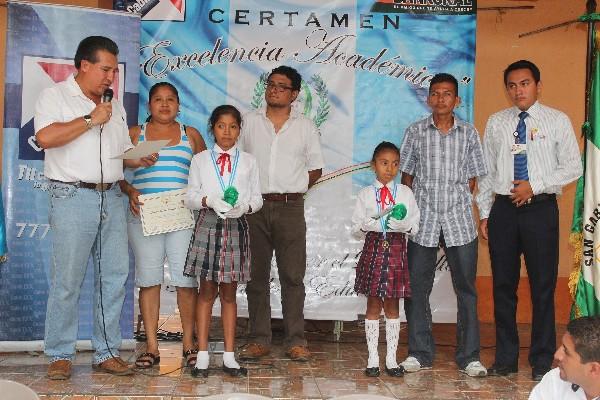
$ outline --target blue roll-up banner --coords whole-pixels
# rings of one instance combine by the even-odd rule
[[[226,103],[236,105],[243,113],[264,106],[264,84],[266,73],[276,66],[286,64],[298,69],[304,79],[301,94],[295,104],[319,126],[326,165],[323,180],[308,192],[306,204],[308,253],[305,313],[306,318],[331,319],[354,319],[365,310],[365,300],[353,293],[354,269],[362,244],[350,237],[350,221],[356,194],[361,187],[372,183],[374,176],[367,166],[375,146],[384,139],[400,145],[406,126],[430,113],[426,100],[430,78],[438,72],[452,73],[458,80],[461,103],[456,112],[460,118],[472,122],[476,26],[476,0],[442,0],[436,1],[404,0],[212,0],[194,1],[176,0],[132,1],[116,0],[115,7],[142,16],[140,110],[145,110],[149,88],[156,82],[169,81],[178,88],[181,100],[181,121],[199,129],[209,144],[213,141],[206,131],[208,116],[214,107]],[[456,321],[455,298],[448,272],[441,266],[431,298],[434,320],[441,322]],[[274,317],[281,316],[279,289],[276,270],[273,266],[271,298]],[[238,303],[240,316],[247,314],[244,287],[240,285]],[[139,121],[143,121],[147,114],[141,113]]]
[[[120,12],[87,8],[15,2],[9,2],[6,60],[5,98],[3,142],[3,195],[6,208],[6,227],[9,255],[8,261],[0,266],[0,351],[39,348],[43,339],[49,280],[48,270],[51,259],[51,234],[47,214],[48,209],[47,180],[43,174],[44,151],[35,144],[33,125],[35,103],[41,90],[65,79],[74,72],[73,59],[79,42],[87,36],[100,35],[112,38],[119,46],[119,73],[114,83],[115,97],[122,101],[128,114],[129,125],[137,122],[138,107],[140,16]],[[93,312],[92,295],[94,291],[93,268],[90,260],[81,294],[79,312],[79,339],[89,341],[81,343],[79,347],[88,347],[92,331]],[[121,327],[124,339],[128,339],[129,347],[133,342],[133,264],[131,264],[126,297],[121,318]]]

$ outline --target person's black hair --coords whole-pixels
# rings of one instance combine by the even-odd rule
[[[374,150],[371,162],[375,162],[376,158],[377,155],[381,152],[385,150],[389,150],[394,152],[399,156],[400,156],[400,152],[398,147],[394,144],[390,142],[384,141],[383,141],[377,145]]]
[[[587,317],[581,317],[570,321],[567,326],[567,331],[571,336],[574,342],[576,351],[580,356],[582,363],[593,362],[600,362],[600,316],[589,316]]]
[[[106,51],[118,57],[119,51],[117,44],[112,40],[103,36],[90,36],[83,39],[79,44],[75,54],[74,63],[75,67],[79,69],[81,65],[81,61],[84,60],[94,63],[98,62],[97,52],[101,50]]]
[[[431,79],[429,89],[429,93],[431,93],[432,87],[435,84],[444,82],[453,84],[453,85],[455,89],[455,96],[458,96],[458,82],[456,78],[452,75],[447,73],[438,73]]]
[[[149,91],[148,102],[150,103],[151,100],[153,96],[157,91],[160,87],[165,87],[171,90],[176,97],[178,104],[180,101],[178,91],[175,86],[168,82],[158,82],[151,87]],[[150,122],[152,117],[151,115],[148,115],[146,122]]]
[[[233,116],[240,127],[241,127],[242,123],[242,117],[240,111],[235,107],[231,105],[220,105],[213,110],[209,118],[208,127],[209,131],[214,134],[213,131],[214,126],[222,115],[229,115]]]
[[[273,69],[269,75],[268,79],[274,74],[278,74],[283,75],[290,79],[291,83],[292,90],[299,91],[301,87],[302,78],[300,74],[299,74],[297,70],[291,67],[282,65],[284,66],[279,66]]]
[[[541,74],[539,69],[533,62],[526,60],[521,60],[514,62],[507,67],[504,71],[504,85],[506,86],[508,82],[507,81],[509,73],[515,70],[523,69],[527,69],[531,71],[533,77],[536,84],[541,80]]]

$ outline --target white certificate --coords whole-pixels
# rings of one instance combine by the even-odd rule
[[[193,228],[195,224],[192,211],[185,206],[183,201],[186,193],[186,189],[180,189],[178,190],[168,191],[154,194],[140,195],[139,200],[144,204],[140,206],[140,213],[144,236],[148,236],[158,234],[186,229]]]
[[[164,147],[170,140],[168,139],[163,139],[165,140],[146,141],[139,142],[136,146],[128,150],[122,154],[112,158],[115,159],[136,159],[144,157],[154,153],[158,153],[160,149]]]

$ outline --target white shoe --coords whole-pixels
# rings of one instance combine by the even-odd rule
[[[460,370],[460,372],[462,372],[466,374],[471,377],[483,377],[487,376],[487,369],[482,365],[480,361],[472,361],[467,365],[465,369]]]
[[[415,372],[426,369],[431,369],[431,367],[422,366],[418,359],[414,357],[410,356],[403,361],[403,362],[399,364],[404,368],[405,372]]]

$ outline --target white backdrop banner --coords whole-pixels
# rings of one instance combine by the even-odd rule
[[[362,244],[350,237],[350,221],[356,194],[361,187],[370,184],[374,177],[367,167],[374,148],[382,139],[400,144],[406,126],[429,113],[426,101],[429,82],[434,73],[447,72],[457,76],[462,102],[456,113],[464,120],[473,121],[473,82],[475,51],[476,1],[352,0],[233,0],[178,1],[161,0],[149,2],[130,1],[126,9],[142,14],[140,111],[146,109],[148,89],[156,82],[169,81],[179,89],[182,107],[181,121],[200,130],[209,144],[213,141],[206,133],[206,122],[212,109],[221,104],[234,104],[244,113],[264,105],[264,81],[270,69],[283,64],[297,68],[303,77],[301,93],[295,105],[319,126],[326,165],[324,180],[308,192],[306,200],[308,263],[305,283],[307,290],[305,309],[307,318],[353,320],[365,310],[365,299],[357,297],[353,290],[355,265]],[[455,321],[456,307],[451,283],[442,258],[431,300],[434,321]],[[281,316],[278,278],[274,267],[271,285],[271,301],[275,318]],[[240,287],[238,302],[241,316],[247,313],[244,287]],[[147,114],[142,111],[139,120],[143,121]]]

